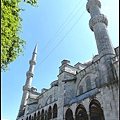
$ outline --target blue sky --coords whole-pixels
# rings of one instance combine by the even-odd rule
[[[93,55],[97,54],[97,49],[94,34],[90,29],[88,23],[89,23],[90,15],[86,10],[86,4],[87,0],[39,0],[39,8],[34,8],[29,5],[21,3],[21,8],[25,8],[25,12],[21,12],[21,17],[23,18],[22,27],[22,31],[21,36],[26,42],[26,48],[24,51],[24,56],[20,55],[14,62],[9,65],[10,71],[2,73],[2,106],[2,120],[15,120],[18,113],[23,91],[22,92],[22,88],[25,83],[26,79],[26,73],[29,68],[29,60],[31,59],[33,50],[37,40],[38,42],[38,48],[37,63],[35,69],[35,74],[33,78],[32,85],[36,87],[38,92],[41,92],[41,88],[50,88],[50,83],[55,80],[57,80],[57,76],[59,73],[59,68],[63,59],[68,59],[71,63],[69,64],[74,65],[78,62],[84,62],[92,58]],[[119,0],[101,0],[102,5],[101,12],[107,16],[108,20],[108,31],[112,42],[114,47],[117,47],[119,42],[118,43],[119,23],[118,12],[119,4]]]

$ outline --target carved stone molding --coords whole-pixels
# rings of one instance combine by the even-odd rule
[[[86,8],[89,13],[90,13],[90,9],[94,6],[96,5],[100,8],[101,8],[101,4],[99,0],[89,0],[86,5]]]
[[[107,17],[103,14],[99,14],[101,15],[98,15],[90,19],[89,24],[91,30],[93,31],[93,28],[95,24],[99,23],[103,23],[107,26],[108,26],[108,22]]]

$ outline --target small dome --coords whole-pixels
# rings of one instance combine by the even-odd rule
[[[70,64],[70,61],[66,59],[65,59],[61,62],[63,66],[63,64]]]

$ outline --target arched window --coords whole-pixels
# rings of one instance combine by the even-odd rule
[[[34,120],[36,120],[36,112],[34,115]]]
[[[51,119],[52,119],[52,110],[51,106],[49,106],[48,113],[48,120]]]
[[[80,96],[83,92],[83,86],[79,86],[79,94]]]
[[[65,120],[74,120],[73,115],[73,113],[71,109],[69,108],[68,108],[65,114]]]
[[[48,120],[48,114],[46,109],[45,114],[45,120]]]
[[[52,101],[52,95],[50,95],[47,100],[46,103],[46,105],[50,104]]]
[[[91,81],[89,75],[86,79],[86,85],[87,91],[91,90],[92,89],[91,85]]]
[[[57,104],[54,104],[53,109],[53,118],[57,118]]]
[[[40,120],[40,110],[37,115],[37,120]]]
[[[41,120],[44,120],[44,109],[42,109],[41,116]]]
[[[28,117],[25,119],[28,120]]]
[[[88,120],[88,116],[86,111],[83,105],[78,105],[78,107],[76,109],[75,116],[76,120]]]
[[[99,102],[100,101],[94,100],[92,100],[89,107],[90,111],[90,119],[93,120],[105,120],[104,117],[103,111]]]
[[[31,114],[29,117],[29,120],[31,120]]]

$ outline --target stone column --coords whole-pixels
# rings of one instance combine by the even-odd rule
[[[64,107],[65,99],[64,101],[65,97],[65,83],[62,81],[64,80],[66,75],[65,70],[65,66],[71,62],[67,60],[64,60],[61,62],[62,64],[59,68],[58,83],[58,116],[57,120],[63,120],[64,118]]]
[[[88,120],[90,120],[90,112],[88,111],[87,110]]]
[[[89,22],[90,29],[94,32],[97,45],[98,51],[98,52],[101,58],[103,55],[110,54],[115,54],[115,52],[110,39],[108,32],[106,28],[108,26],[108,22],[107,17],[103,14],[100,13],[101,4],[99,0],[88,0],[86,7],[87,11],[90,13],[91,17],[90,21]]]

